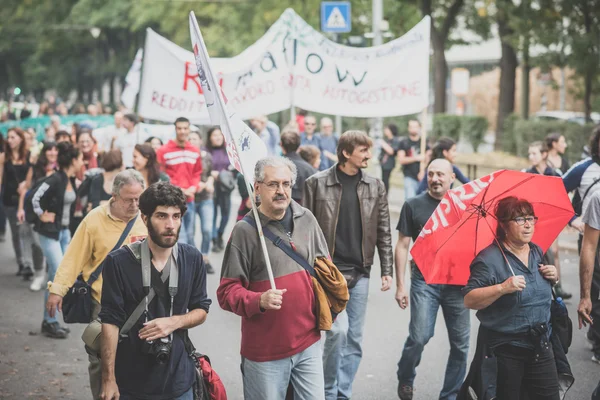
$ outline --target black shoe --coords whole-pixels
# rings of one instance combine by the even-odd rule
[[[34,274],[34,273],[31,267],[29,266],[25,266],[22,270],[20,275],[22,276],[24,281],[30,281],[32,278]]]
[[[22,276],[23,271],[24,267],[22,264],[18,264],[18,270],[16,274],[16,276]]]
[[[57,322],[48,323],[44,321],[42,324],[41,331],[43,335],[52,338],[60,339],[64,339],[68,337],[69,332]]]
[[[413,399],[413,395],[414,389],[410,386],[399,383],[398,386],[397,393],[400,400],[411,400]]]
[[[219,236],[217,239],[217,245],[219,250],[218,250],[219,252],[224,250],[224,244],[222,236]]]
[[[206,269],[207,274],[214,274],[215,272],[215,271],[210,262],[206,261],[205,263]]]
[[[216,238],[212,239],[212,246],[211,251],[214,252],[219,252],[220,250],[217,243],[218,243]]]
[[[563,300],[567,300],[571,298],[572,298],[572,294],[567,292],[562,289],[562,286],[558,285],[556,285],[554,290],[557,297],[561,297]]]

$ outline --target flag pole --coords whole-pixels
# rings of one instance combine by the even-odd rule
[[[272,268],[269,257],[258,210],[256,205],[252,188],[247,178],[249,176],[244,169],[244,163],[240,161],[239,164],[241,172],[245,179],[244,179],[252,205],[252,209],[255,220],[266,267],[271,287],[274,291],[276,288]],[[210,85],[216,91],[215,100],[223,111],[224,118],[220,118],[219,125],[222,129],[224,127],[228,133],[233,132],[231,127],[229,115],[227,112],[226,105],[220,89],[209,65],[209,56],[206,52],[206,66],[205,71],[207,80],[210,81]],[[206,48],[194,13],[192,10],[190,13],[190,19],[201,43],[202,47],[202,51]],[[234,148],[237,154],[241,154],[238,149],[238,145],[235,140],[231,140]],[[205,91],[205,93],[210,92],[210,89]]]
[[[423,155],[423,159],[420,165],[420,173],[421,175],[425,172],[426,168],[426,160],[425,158],[427,146],[427,131],[428,109],[427,105],[423,110],[421,114],[421,137],[420,150],[420,154]],[[421,179],[424,177],[422,176],[419,178]]]

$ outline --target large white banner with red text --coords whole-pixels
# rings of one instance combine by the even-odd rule
[[[211,63],[228,102],[228,107],[233,107],[241,118],[248,119],[261,114],[269,114],[287,109],[293,106],[320,113],[356,117],[384,117],[419,113],[428,105],[429,77],[430,19],[426,17],[404,36],[380,46],[365,48],[348,47],[332,42],[309,25],[292,10],[288,8],[262,38],[236,57],[230,58],[211,58]],[[143,117],[170,123],[180,116],[188,117],[193,123],[206,124],[210,122],[192,52],[177,46],[148,28],[144,53],[143,69],[138,112]]]

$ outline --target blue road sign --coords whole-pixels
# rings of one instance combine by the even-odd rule
[[[349,1],[326,1],[321,3],[321,31],[325,32],[342,33],[351,32],[351,5]]]

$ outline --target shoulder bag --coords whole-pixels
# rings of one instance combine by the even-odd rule
[[[76,281],[64,297],[62,306],[63,318],[66,323],[84,323],[89,324],[92,320],[92,299],[91,288],[93,284],[99,277],[102,271],[104,262],[103,260],[90,276],[87,282],[83,279],[82,273],[78,276]],[[119,239],[111,251],[111,252],[121,247],[121,246],[131,230],[137,219],[137,215],[133,219],[128,222]]]

